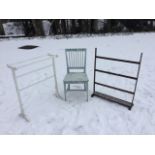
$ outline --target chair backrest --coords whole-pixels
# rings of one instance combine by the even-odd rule
[[[73,72],[81,71],[82,72],[86,72],[86,48],[77,48],[75,49],[65,49],[66,57],[67,67],[67,71],[68,73]]]

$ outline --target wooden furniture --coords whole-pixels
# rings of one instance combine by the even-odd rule
[[[91,95],[92,97],[95,96],[103,98],[111,101],[116,102],[127,107],[130,111],[133,106],[133,104],[135,96],[138,80],[141,66],[141,65],[143,53],[140,54],[140,58],[139,61],[124,60],[122,59],[112,58],[100,56],[97,55],[97,48],[95,48],[95,53],[94,70],[94,81],[93,94]],[[137,75],[136,77],[120,74],[115,73],[113,72],[102,70],[96,68],[96,61],[99,59],[113,61],[115,61],[123,63],[128,63],[138,65]],[[126,89],[119,88],[105,84],[97,82],[96,79],[96,72],[104,73],[112,75],[126,78],[130,79],[135,80],[135,82],[134,91],[124,90]],[[119,98],[99,92],[96,91],[95,88],[96,85],[98,85],[112,89],[126,93],[134,95],[133,96],[132,100],[131,102],[123,100]]]
[[[66,58],[67,66],[67,73],[64,79],[64,89],[65,99],[66,101],[66,97],[67,91],[86,91],[87,95],[87,102],[88,100],[88,78],[86,72],[86,49],[84,48],[78,48],[76,49],[65,49]],[[72,84],[82,84],[84,85],[84,89],[71,89],[70,85]]]

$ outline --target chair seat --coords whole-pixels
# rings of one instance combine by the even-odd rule
[[[74,82],[72,83],[77,82],[88,82],[88,78],[86,73],[70,73],[66,74],[66,75],[64,79],[64,82]]]

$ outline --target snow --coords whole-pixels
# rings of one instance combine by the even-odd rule
[[[42,22],[44,34],[47,36],[48,36],[50,32],[51,22],[50,22],[47,20],[43,20]]]
[[[99,31],[102,30],[103,30],[105,20],[104,19],[100,19],[99,21],[98,19],[97,26]]]
[[[13,22],[6,22],[8,23],[4,23],[3,26],[4,31],[6,36],[24,36],[25,34],[24,33],[24,29],[22,24],[21,23]]]
[[[50,37],[30,39],[25,38],[4,40],[0,40],[0,123],[0,134],[155,134],[155,77],[155,65],[154,56],[155,46],[154,42],[155,38],[155,33],[137,33],[130,35],[118,35],[98,36],[64,39],[55,39]],[[59,56],[56,60],[56,65],[58,84],[60,94],[64,99],[63,79],[66,73],[65,48],[87,48],[87,72],[89,80],[89,102],[86,101],[86,94],[83,92],[71,92],[67,94],[67,101],[58,98],[54,95],[55,93],[54,83],[53,78],[47,81],[26,90],[22,92],[22,98],[25,111],[30,120],[29,124],[18,115],[20,111],[16,93],[11,72],[5,65],[32,58],[37,56],[41,56],[49,53],[56,54]],[[143,52],[143,57],[140,75],[136,94],[132,111],[129,111],[126,107],[95,97],[91,98],[93,87],[94,50],[96,46],[98,49],[98,55],[109,56],[111,57],[135,60],[139,60],[140,52]],[[98,67],[117,72],[132,75],[136,74],[136,66],[127,66],[123,64],[114,64],[106,61],[104,62],[98,62]],[[98,75],[98,80],[104,80],[104,83],[112,84],[122,88],[133,89],[134,82],[105,75]],[[42,74],[47,74],[42,72],[40,73],[36,73],[27,79],[22,81],[25,84],[40,79]],[[24,45],[38,45],[39,47],[32,50],[27,50],[19,49],[17,48]],[[130,100],[130,96],[108,90],[102,89],[104,91]]]

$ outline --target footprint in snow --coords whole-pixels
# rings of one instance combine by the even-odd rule
[[[50,124],[56,120],[53,118],[52,118],[46,122],[49,124]]]
[[[82,133],[84,130],[84,126],[80,125],[75,128],[74,129],[75,132]]]

